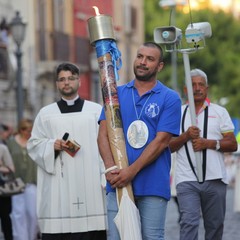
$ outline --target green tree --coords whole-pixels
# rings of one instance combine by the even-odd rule
[[[240,80],[240,60],[239,56],[240,48],[240,41],[239,20],[235,19],[232,15],[221,11],[216,12],[210,9],[206,9],[199,11],[192,11],[191,14],[183,14],[180,9],[177,8],[175,16],[176,16],[174,26],[182,29],[183,37],[188,24],[192,22],[208,22],[211,24],[212,32],[212,37],[206,40],[206,44],[205,48],[200,50],[195,53],[189,55],[190,63],[191,68],[200,68],[207,73],[210,87],[209,90],[209,95],[212,101],[220,104],[224,104],[230,113],[232,117],[240,117],[240,108],[237,107],[240,102],[240,94],[239,90]],[[152,0],[154,1],[145,0],[145,37],[147,41],[152,41],[154,29],[158,27],[168,26],[172,24],[171,9],[164,9],[159,6],[159,0]],[[171,87],[171,57],[169,53],[165,53],[165,70],[159,75],[159,79]],[[178,52],[178,57],[177,61],[178,67],[177,71],[178,81],[178,87],[181,93],[185,80],[184,66],[183,63],[182,54]]]

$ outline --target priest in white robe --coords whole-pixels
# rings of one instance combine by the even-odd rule
[[[35,119],[31,137],[28,142],[27,148],[30,156],[38,165],[37,187],[38,191],[37,196],[37,211],[40,227],[42,234],[42,240],[61,239],[71,239],[102,240],[106,239],[106,216],[104,198],[104,188],[102,185],[102,161],[98,151],[97,141],[98,127],[98,120],[102,107],[98,104],[85,100],[81,99],[78,94],[78,89],[80,85],[79,70],[76,66],[70,63],[64,63],[59,65],[56,71],[57,78],[56,83],[58,89],[61,95],[61,100],[42,108]],[[65,151],[68,147],[67,143],[67,139],[76,141],[80,146],[80,148],[73,157]]]

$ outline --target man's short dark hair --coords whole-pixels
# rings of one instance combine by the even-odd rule
[[[160,53],[160,57],[159,62],[163,62],[163,51],[162,47],[154,42],[146,42],[142,45],[148,47],[157,48],[158,49]]]
[[[79,75],[80,73],[80,72],[79,68],[75,65],[71,63],[65,62],[66,63],[61,63],[61,64],[57,66],[56,71],[56,75],[58,76],[61,71],[69,71],[74,75]]]

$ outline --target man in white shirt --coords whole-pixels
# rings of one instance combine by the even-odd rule
[[[180,210],[180,240],[198,240],[198,230],[201,211],[204,222],[206,240],[218,240],[222,239],[224,221],[225,213],[227,180],[226,171],[224,163],[224,152],[232,152],[237,150],[237,143],[234,134],[234,127],[230,117],[226,109],[216,104],[211,103],[207,97],[208,87],[207,75],[201,69],[193,69],[191,74],[193,89],[195,109],[197,118],[197,126],[192,126],[190,112],[188,104],[182,105],[181,136],[171,139],[170,146],[172,152],[177,152],[176,169],[175,173],[177,194]],[[196,165],[195,152],[201,152],[201,157],[203,160],[203,172],[204,182],[198,182]],[[185,87],[185,94],[187,90]]]

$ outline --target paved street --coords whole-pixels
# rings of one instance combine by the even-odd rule
[[[234,213],[233,210],[233,201],[234,189],[230,188],[228,188],[227,197],[227,208],[224,233],[223,240],[231,240],[240,239],[240,213]],[[179,234],[178,215],[177,208],[175,203],[172,199],[169,203],[168,208],[166,223],[166,232],[165,239],[168,240],[179,240]],[[202,222],[199,231],[199,240],[204,240],[204,232]],[[4,240],[3,239],[1,232],[0,233],[0,240]]]
[[[223,240],[231,240],[240,239],[240,213],[234,213],[233,210],[233,201],[234,189],[232,188],[228,188],[227,197],[227,210],[226,214],[224,231]],[[169,203],[168,208],[166,223],[166,232],[165,239],[168,240],[179,240],[179,234],[178,215],[177,208],[175,203],[172,199]],[[199,240],[204,240],[204,231],[202,221],[201,222],[201,223],[199,231]]]

